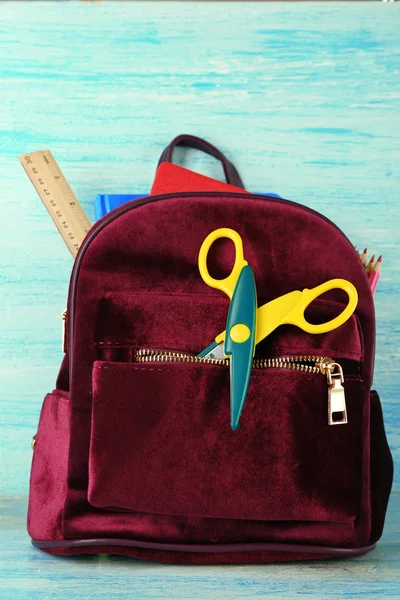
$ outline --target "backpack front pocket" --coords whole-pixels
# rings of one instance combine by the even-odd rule
[[[237,432],[230,428],[229,405],[229,368],[224,365],[183,362],[128,363],[96,361],[93,370],[93,395],[92,426],[89,465],[89,501],[94,506],[107,509],[199,517],[259,520],[350,522],[356,518],[360,510],[362,465],[362,422],[363,390],[361,380],[355,375],[347,376],[345,383],[348,424],[329,426],[327,420],[327,379],[320,373],[277,368],[253,370],[245,408]]]

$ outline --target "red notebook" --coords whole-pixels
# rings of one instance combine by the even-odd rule
[[[152,195],[164,194],[174,192],[207,191],[225,191],[250,193],[242,189],[226,183],[222,182],[168,162],[164,162],[159,165],[150,193]]]

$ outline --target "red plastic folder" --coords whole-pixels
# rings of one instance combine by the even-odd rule
[[[150,193],[152,195],[165,194],[175,192],[206,191],[229,191],[234,192],[249,193],[242,189],[218,180],[208,177],[171,163],[164,162],[159,165]]]

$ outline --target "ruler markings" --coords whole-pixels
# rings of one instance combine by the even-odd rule
[[[71,253],[75,257],[84,238],[91,227],[90,222],[52,154],[49,150],[41,150],[20,156],[19,159],[27,174]]]

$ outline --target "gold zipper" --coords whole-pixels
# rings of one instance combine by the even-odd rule
[[[180,362],[193,363],[214,364],[223,366],[224,365],[229,366],[229,358],[222,359],[210,358],[202,358],[187,352],[170,351],[147,349],[140,349],[136,351],[135,357],[135,361],[143,363],[154,362],[162,362],[175,363]]]
[[[328,425],[347,424],[347,414],[345,398],[345,392],[343,386],[344,379],[342,367],[331,358],[313,355],[301,355],[299,356],[283,356],[267,358],[257,358],[253,360],[253,368],[259,370],[271,368],[291,370],[326,375],[328,386]],[[229,366],[229,358],[222,359],[210,358],[202,358],[186,352],[148,349],[138,349],[135,354],[135,361],[142,363],[194,363],[213,364],[223,366]]]
[[[303,355],[301,356],[283,356],[267,358],[257,358],[253,360],[253,368],[257,369],[272,368],[281,368],[316,373],[325,373],[332,368],[328,365],[336,364],[331,358],[312,355]],[[209,358],[202,358],[187,352],[149,349],[137,349],[135,356],[135,362],[152,362],[179,362],[213,364],[224,366],[229,366],[229,358],[222,359],[207,357]]]

